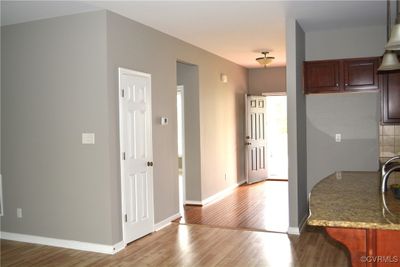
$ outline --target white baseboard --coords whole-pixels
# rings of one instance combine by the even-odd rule
[[[111,254],[115,254],[119,252],[125,248],[126,247],[126,243],[124,241],[120,241],[120,242],[114,245],[113,248],[114,252]]]
[[[247,181],[243,180],[213,195],[207,198],[202,201],[202,205],[206,205],[221,199],[222,198],[226,196],[234,190],[234,189],[243,184]]]
[[[185,202],[186,205],[192,205],[203,206],[209,204],[218,200],[224,197],[229,194],[233,190],[246,182],[246,180],[243,180],[211,196],[201,201],[187,200]]]
[[[172,221],[177,219],[181,217],[182,216],[178,213],[176,214],[175,214],[156,224],[154,226],[155,231],[158,231],[166,227],[171,224]]]
[[[186,200],[185,203],[187,205],[195,205],[200,206],[204,205],[202,203],[202,201],[196,201],[190,200]]]
[[[306,221],[308,217],[308,213],[306,216],[304,216],[300,222],[299,227],[289,227],[287,233],[291,235],[300,235],[302,231],[303,231],[306,224]]]
[[[299,227],[288,227],[288,229],[287,233],[290,235],[300,235],[300,232]]]
[[[122,241],[114,245],[107,245],[77,241],[72,240],[58,239],[38,236],[21,234],[17,233],[4,232],[0,232],[1,239],[16,241],[37,244],[58,247],[94,252],[109,254],[114,254],[123,249],[126,245]]]

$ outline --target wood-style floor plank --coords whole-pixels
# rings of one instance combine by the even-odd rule
[[[338,267],[349,266],[345,252],[332,241],[318,228],[309,228],[299,236],[289,236],[285,234],[239,230],[226,229],[197,225],[181,225],[174,223],[172,225],[132,243],[125,249],[115,255],[109,255],[23,243],[5,240],[1,240],[1,266],[39,266],[43,267],[52,266],[182,266],[227,266],[231,267],[238,266],[269,266],[283,267],[287,266],[314,267]]]
[[[115,255],[108,255],[11,241],[1,240],[1,266],[155,266],[275,266],[279,267],[292,266],[309,267],[313,266],[336,267],[348,266],[348,261],[344,249],[331,240],[319,228],[307,228],[300,237],[277,233],[273,233],[235,229],[222,229],[218,226],[237,228],[248,228],[264,230],[287,230],[287,182],[265,182],[251,185],[241,186],[232,194],[220,201],[202,208],[196,207],[188,208],[180,222],[189,223],[208,224],[213,226],[195,225],[181,225],[174,223],[170,226],[129,244],[127,248]]]
[[[233,190],[233,192],[224,198],[214,203],[203,206],[185,206],[184,214],[181,218],[174,221],[184,224],[198,224],[230,228],[250,229],[281,232],[286,232],[288,227],[288,185],[287,181],[265,181],[249,185],[245,184]]]

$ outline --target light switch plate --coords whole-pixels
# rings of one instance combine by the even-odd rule
[[[22,218],[22,208],[17,208],[17,218]]]
[[[95,134],[93,133],[82,133],[82,144],[95,144]]]
[[[335,141],[337,142],[341,142],[341,134],[339,133],[338,132],[335,136]]]
[[[221,82],[224,83],[228,83],[228,76],[225,74],[221,74],[220,77]]]

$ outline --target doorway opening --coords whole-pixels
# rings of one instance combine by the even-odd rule
[[[246,154],[247,156],[246,163],[247,182],[250,184],[261,181],[268,180],[283,180],[287,181],[288,173],[287,136],[287,126],[286,95],[273,95],[253,96],[247,95],[246,98]]]
[[[177,119],[177,139],[178,175],[177,179],[179,191],[179,211],[181,216],[184,216],[185,210],[185,205],[195,205],[201,203],[201,169],[200,138],[200,124],[199,101],[199,73],[198,66],[191,64],[178,61],[176,65],[177,81],[176,99]]]
[[[248,175],[256,174],[249,183],[240,186],[223,198],[202,206],[185,206],[183,217],[174,221],[183,224],[197,224],[208,225],[216,227],[278,232],[283,233],[287,232],[288,226],[288,197],[287,164],[286,96],[246,96],[247,107],[252,105],[253,109],[247,108],[246,134],[245,144],[247,144],[247,167],[254,169],[248,171]],[[277,142],[268,149],[268,143]],[[277,164],[276,168],[268,169],[273,164]],[[188,91],[185,85],[184,90],[186,95]],[[185,204],[192,204],[188,200]],[[270,109],[272,114],[267,114]],[[192,106],[185,102],[186,106]],[[187,190],[191,187],[186,186]],[[190,134],[185,136],[189,138]]]
[[[246,137],[245,141],[246,147],[246,165],[247,183],[257,188],[263,193],[260,197],[260,203],[263,203],[263,215],[264,219],[262,223],[266,230],[284,232],[288,229],[288,166],[287,143],[287,126],[286,95],[269,94],[260,96],[246,95]]]
[[[288,180],[288,157],[287,153],[288,149],[287,139],[288,141],[287,128],[287,99],[286,95],[270,95],[266,97],[266,119],[267,137],[266,141],[267,145],[267,179]]]
[[[185,140],[184,128],[185,130],[184,123],[184,85],[178,85],[177,88],[177,126],[178,148],[178,154],[179,188],[179,213],[182,214],[184,213],[184,206],[186,201],[185,182],[185,143],[184,138]]]

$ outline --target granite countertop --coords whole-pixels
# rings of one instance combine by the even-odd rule
[[[320,226],[358,228],[396,230],[400,230],[400,200],[395,198],[393,193],[389,191],[384,194],[380,193],[380,174],[377,172],[340,172],[341,176],[335,173],[320,181],[311,191],[309,201],[310,215],[307,221],[309,225]],[[384,202],[386,203],[387,209],[384,208]]]

